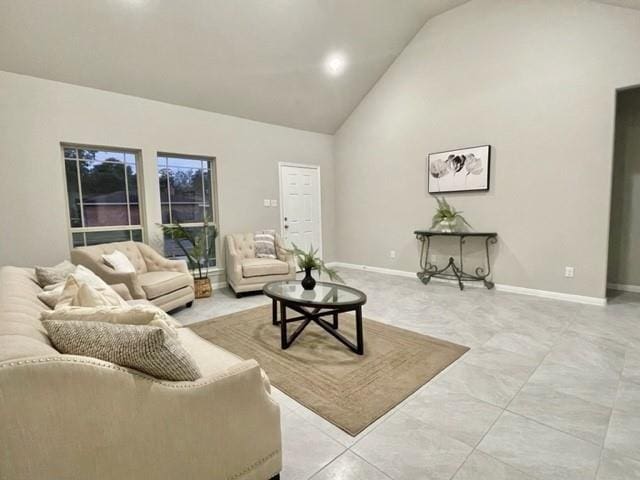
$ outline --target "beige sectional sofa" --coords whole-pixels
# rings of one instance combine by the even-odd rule
[[[261,290],[266,283],[279,280],[291,280],[296,278],[296,263],[293,255],[285,250],[279,235],[276,235],[276,259],[262,258],[256,258],[254,233],[227,234],[226,241],[226,271],[228,284],[237,295],[244,292]]]
[[[186,262],[182,260],[170,260],[165,258],[148,245],[138,242],[127,241],[74,248],[71,252],[71,261],[75,264],[87,267],[109,284],[123,284],[127,286],[132,299],[146,299],[167,312],[186,305],[190,306],[194,299],[194,281],[188,270]],[[136,273],[119,273],[103,262],[102,255],[112,253],[116,250],[122,252],[130,261],[136,269]]]
[[[203,339],[187,328],[178,328],[179,338],[201,369],[203,377],[195,382],[171,382],[158,380],[133,370],[93,358],[60,354],[53,348],[39,319],[40,313],[48,308],[36,298],[40,290],[32,270],[13,267],[0,267],[0,443],[2,450],[0,477],[4,480],[134,480],[139,479],[168,480],[264,480],[276,476],[281,469],[280,407],[272,399],[268,380],[255,360],[243,360]]]

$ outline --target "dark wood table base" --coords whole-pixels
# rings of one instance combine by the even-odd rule
[[[315,323],[355,353],[362,355],[364,354],[364,346],[362,320],[362,310],[361,306],[330,307],[324,308],[317,307],[310,309],[282,300],[273,299],[272,314],[272,324],[280,326],[281,332],[281,346],[283,350],[289,348],[298,337],[311,322]],[[356,332],[356,342],[355,344],[343,335],[339,330],[339,314],[343,313],[355,310]],[[289,336],[287,330],[287,324],[301,322],[293,333]],[[300,314],[292,318],[287,318],[286,308],[288,308]],[[332,321],[328,322],[321,317],[332,316]],[[278,320],[278,302],[280,302],[280,320]]]

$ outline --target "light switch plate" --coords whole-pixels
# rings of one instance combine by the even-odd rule
[[[270,205],[270,201],[269,199],[265,199],[264,198],[263,203],[265,207],[269,207]]]
[[[271,207],[277,207],[278,205],[278,200],[273,199],[269,201],[271,202],[270,203]]]

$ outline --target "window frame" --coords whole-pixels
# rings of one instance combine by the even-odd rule
[[[86,234],[96,232],[141,231],[141,242],[146,243],[147,239],[145,198],[142,163],[142,153],[140,149],[99,145],[93,145],[78,143],[60,142],[60,153],[62,161],[64,184],[64,191],[69,245],[71,249],[76,248],[73,238],[75,234],[83,234],[84,242],[83,246],[87,246]],[[79,149],[122,153],[133,155],[135,159],[136,177],[137,183],[139,224],[134,225],[92,226],[74,227],[71,220],[69,198],[69,186],[66,171],[66,162],[75,160],[78,184],[78,190],[80,201],[80,211],[82,222],[85,223],[84,210],[84,203],[82,199],[82,184],[80,176],[80,159],[77,153]],[[128,179],[125,174],[125,194],[127,210],[127,218],[131,223],[131,217]],[[65,155],[65,149],[76,149],[76,155],[75,159],[68,159]],[[124,168],[128,164],[125,159]],[[131,232],[128,238],[132,238]]]
[[[172,215],[170,186],[167,182],[167,202],[162,201],[160,186],[160,167],[158,162],[160,158],[177,158],[187,160],[194,160],[204,162],[208,162],[209,177],[211,197],[211,222],[217,227],[217,234],[214,241],[215,253],[215,265],[208,267],[209,272],[221,270],[219,259],[220,251],[220,233],[219,229],[218,192],[217,159],[215,156],[198,155],[189,154],[173,153],[162,151],[157,151],[155,161],[157,177],[158,175],[159,199],[159,203],[161,215],[161,225],[170,225],[173,221]],[[184,228],[195,228],[204,226],[204,222],[196,222],[180,223]],[[164,223],[162,217],[162,209],[163,205],[168,205],[169,215],[169,223]],[[167,256],[164,244],[165,238],[163,234],[163,255],[172,259],[180,259],[184,256],[175,256],[171,257]],[[203,181],[203,200],[205,188]],[[164,168],[169,167],[166,164]]]

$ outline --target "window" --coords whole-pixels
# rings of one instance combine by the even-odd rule
[[[202,235],[206,220],[208,224],[216,223],[215,210],[213,201],[214,195],[215,161],[211,158],[196,157],[165,154],[159,154],[157,158],[161,200],[162,221],[164,225],[179,223],[194,235]],[[178,241],[173,239],[170,235],[165,235],[165,256],[172,258],[184,258],[184,253]],[[216,256],[215,241],[211,240],[210,236],[205,236],[208,259],[208,266],[216,266]],[[182,246],[188,250],[194,246],[182,239]]]
[[[93,147],[63,145],[64,162],[67,188],[70,226],[73,247],[130,240],[142,241],[141,211],[138,195],[139,189],[138,174],[138,156],[135,152],[115,149],[104,150]]]

